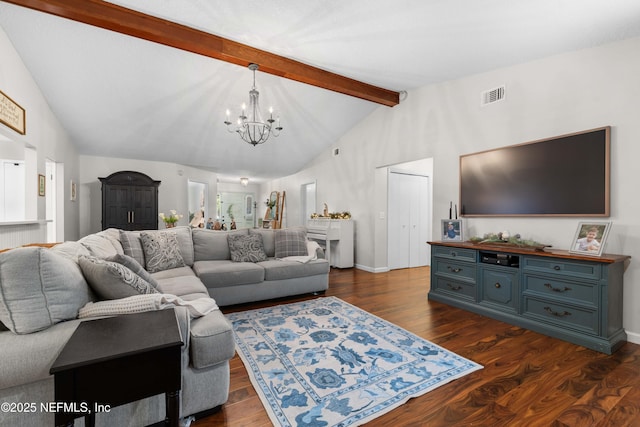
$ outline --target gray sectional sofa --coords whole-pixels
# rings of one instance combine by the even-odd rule
[[[108,297],[111,303],[124,302],[140,293],[155,293],[175,295],[186,302],[213,298],[219,306],[327,290],[329,265],[321,256],[303,256],[299,237],[305,235],[304,230],[278,230],[248,229],[225,232],[177,227],[172,229],[136,232],[111,229],[87,236],[77,242],[66,242],[49,249],[40,247],[18,248],[0,254],[0,404],[34,403],[54,401],[54,379],[49,373],[50,367],[82,319],[78,319],[78,313]],[[220,310],[216,309],[201,317],[193,317],[187,307],[177,305],[174,309],[185,344],[182,353],[181,418],[211,410],[227,401],[229,386],[229,362],[235,351],[231,326]],[[164,396],[156,396],[118,407],[96,417],[97,426],[135,426],[152,424],[165,418]],[[53,413],[37,410],[32,412],[4,410],[0,412],[0,425],[53,425]],[[126,258],[125,267],[117,263]],[[114,299],[124,289],[121,299]]]

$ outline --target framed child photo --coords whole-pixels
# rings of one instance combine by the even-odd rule
[[[578,226],[574,237],[569,252],[579,254],[594,256],[601,256],[606,242],[611,225],[611,222],[580,222]]]
[[[441,221],[441,235],[443,241],[463,241],[463,233],[462,220],[458,219],[445,219]]]

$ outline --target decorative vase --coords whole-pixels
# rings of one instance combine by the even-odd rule
[[[166,228],[173,228],[177,225],[174,223],[165,223]]]

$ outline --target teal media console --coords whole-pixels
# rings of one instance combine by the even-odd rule
[[[626,342],[626,335],[622,327],[623,311],[623,275],[630,256],[606,254],[600,257],[583,256],[559,250],[534,251],[517,247],[467,243],[427,242],[432,246],[430,300],[441,302],[576,344],[610,355]]]

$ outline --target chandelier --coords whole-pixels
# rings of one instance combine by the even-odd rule
[[[246,108],[246,104],[242,104],[242,110],[234,127],[230,119],[230,111],[226,109],[226,118],[225,123],[229,132],[235,132],[246,142],[254,146],[266,142],[273,133],[273,137],[278,137],[280,132],[283,128],[280,125],[280,118],[273,119],[273,108],[269,108],[269,119],[263,121],[259,106],[259,93],[256,89],[255,78],[255,73],[259,66],[252,63],[248,67],[253,73],[253,84],[252,88],[249,92],[249,109]]]

